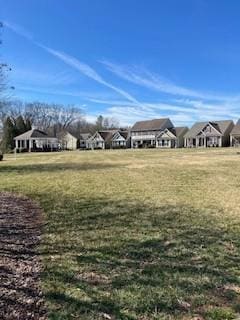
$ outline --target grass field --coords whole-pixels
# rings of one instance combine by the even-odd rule
[[[107,319],[142,320],[165,319],[198,319],[221,320],[236,319],[240,308],[240,156],[235,148],[207,150],[159,150],[79,152],[69,152],[49,154],[20,154],[15,161],[13,156],[8,156],[0,165],[0,189],[24,194],[38,201],[45,212],[46,222],[41,250],[45,269],[41,279],[49,309],[49,319]]]

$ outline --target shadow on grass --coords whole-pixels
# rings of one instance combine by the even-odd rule
[[[74,170],[78,171],[99,170],[103,170],[115,168],[120,168],[124,166],[118,164],[114,164],[94,163],[95,164],[87,163],[67,163],[63,162],[65,163],[52,163],[36,164],[16,165],[12,166],[6,165],[0,167],[0,173],[3,172],[9,172],[28,173],[32,173],[36,172],[37,173],[49,171],[50,172]]]
[[[209,211],[195,209],[189,206],[172,206],[168,205],[156,207],[121,201],[112,202],[101,199],[83,200],[74,204],[74,211],[67,211],[59,217],[57,213],[51,216],[48,231],[51,235],[49,242],[44,243],[42,252],[45,258],[46,266],[44,277],[46,297],[55,310],[50,315],[50,319],[71,319],[75,317],[82,319],[102,319],[103,312],[110,315],[112,319],[174,319],[183,313],[204,315],[208,307],[233,307],[237,302],[238,297],[234,291],[227,289],[229,285],[239,286],[240,243],[239,234],[240,227],[231,224],[221,211],[217,217],[214,207]]]

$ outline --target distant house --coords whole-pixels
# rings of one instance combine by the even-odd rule
[[[230,134],[230,145],[234,147],[240,147],[240,119],[239,119],[235,126],[233,128]]]
[[[184,139],[184,146],[189,148],[190,147],[226,147],[230,145],[230,134],[234,126],[233,120],[224,120],[222,121],[217,121],[199,122],[195,123],[189,131],[185,134]]]
[[[184,145],[184,135],[187,133],[188,129],[187,127],[175,127],[168,129],[168,128],[161,132],[160,132],[156,138],[156,147],[159,148],[182,148]]]
[[[78,139],[73,135],[69,132],[67,131],[63,131],[65,132],[61,132],[58,137],[59,139],[60,144],[62,149],[65,150],[76,150],[78,146]]]
[[[15,142],[15,146],[16,150],[21,151],[53,151],[58,150],[58,146],[59,146],[57,138],[48,136],[47,133],[37,129],[32,129],[14,138]]]
[[[86,142],[86,148],[89,149],[105,149],[105,143],[104,136],[100,133],[102,132],[95,132]]]
[[[118,130],[112,129],[114,130],[104,130],[98,131],[92,136],[88,139],[86,143],[87,149],[102,149],[121,148],[125,148],[129,146],[130,144],[130,136],[128,132],[129,131]]]
[[[111,142],[111,148],[115,149],[122,148],[129,148],[130,146],[130,132],[126,130],[127,131],[119,130],[112,135]]]
[[[81,133],[80,136],[79,141],[79,145],[80,149],[86,149],[87,145],[87,141],[91,136],[91,134],[89,133]]]
[[[152,147],[156,147],[156,139],[159,135],[161,133],[166,129],[170,129],[174,127],[170,119],[166,118],[161,118],[163,119],[156,119],[136,122],[132,128],[131,129],[131,147],[133,148]]]

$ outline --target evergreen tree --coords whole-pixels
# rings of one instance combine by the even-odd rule
[[[102,115],[99,115],[96,121],[96,131],[102,130],[103,128],[103,123],[104,119]]]
[[[15,134],[18,135],[19,135],[27,131],[26,126],[26,125],[22,116],[21,115],[17,117],[15,123]]]
[[[16,131],[15,125],[10,117],[7,117],[4,123],[3,130],[3,138],[1,146],[3,152],[7,152],[13,149],[14,149],[15,145],[14,144],[14,139]]]
[[[28,131],[32,129],[31,122],[29,118],[28,117],[25,121],[25,125],[26,131]]]

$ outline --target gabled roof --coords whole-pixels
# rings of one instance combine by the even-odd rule
[[[98,131],[98,132],[105,142],[106,142],[110,141],[112,137],[117,131],[118,130],[105,130],[103,131]]]
[[[115,134],[118,132],[123,138],[127,139],[129,134],[128,131],[123,131],[114,129],[112,130],[103,130],[95,132],[95,134],[88,138],[89,142],[91,140],[93,140],[97,133],[105,142],[110,142]]]
[[[159,133],[158,137],[162,136],[165,132],[170,132],[170,135],[173,135],[173,137],[177,138],[183,135],[188,131],[188,128],[186,127],[176,127],[172,128],[167,128],[163,131]]]
[[[196,122],[192,127],[185,135],[184,137],[186,138],[190,138],[195,137],[203,130],[205,126],[209,124],[213,126],[219,133],[219,134],[224,135],[226,131],[233,122],[232,120],[224,120],[220,121],[212,121],[200,122]]]
[[[129,132],[128,131],[124,131],[118,130],[112,135],[111,139],[112,139],[117,136],[115,135],[118,133],[126,140],[127,140],[129,136]]]
[[[169,121],[171,120],[167,118],[163,118],[161,119],[156,119],[143,121],[139,121],[135,123],[131,130],[132,131],[137,131],[160,130],[164,129],[164,125]]]
[[[31,138],[48,138],[48,137],[47,133],[44,132],[40,130],[36,129],[31,129],[33,130],[30,130],[14,138],[15,139],[23,140],[27,140]]]
[[[77,137],[73,134],[70,132],[66,130],[61,131],[59,134],[58,132],[58,136],[57,134],[58,138],[63,139],[68,135],[69,135],[75,139],[77,139]]]
[[[235,135],[233,134],[240,135],[240,122],[238,121],[237,123],[233,128],[231,132],[231,134],[232,134]]]
[[[188,127],[175,127],[171,129],[167,129],[169,130],[177,137],[181,136],[182,135],[186,132],[188,131]]]
[[[91,134],[89,133],[81,133],[80,136],[80,140],[86,140],[90,138],[91,136]]]
[[[129,135],[129,131],[118,131],[123,138],[128,139]]]

